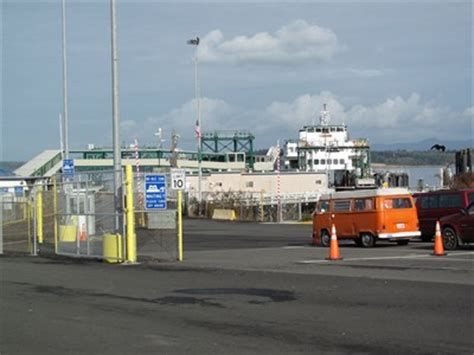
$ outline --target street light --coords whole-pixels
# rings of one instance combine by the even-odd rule
[[[202,199],[202,191],[201,187],[202,175],[202,163],[201,140],[202,135],[201,122],[200,94],[199,86],[198,67],[198,46],[200,42],[199,36],[194,39],[187,40],[187,44],[191,45],[196,46],[195,50],[194,65],[194,74],[195,94],[197,110],[197,118],[195,130],[195,134],[197,139],[198,159],[198,197],[199,207]]]
[[[158,158],[159,168],[161,165],[161,155],[162,143],[166,140],[162,139],[162,128],[160,127],[157,132],[155,132],[154,136],[158,137],[158,144],[157,149],[158,147],[157,155],[158,153]]]

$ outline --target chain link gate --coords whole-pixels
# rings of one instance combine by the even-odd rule
[[[123,261],[125,253],[125,220],[122,211],[117,208],[115,200],[114,187],[115,171],[92,171],[90,172],[77,172],[72,176],[58,175],[49,197],[53,201],[48,205],[57,210],[52,213],[56,216],[53,223],[52,233],[44,233],[48,236],[54,236],[56,253],[60,255],[80,257],[106,259],[111,262]],[[120,205],[124,206],[125,183],[122,170],[120,173],[123,189],[119,191]]]
[[[174,261],[178,259],[178,243],[177,194],[176,190],[171,190],[171,175],[169,172],[155,173],[150,173],[134,172],[134,185],[135,229],[137,237],[137,252],[139,260],[144,260],[151,259],[163,261]],[[166,183],[166,207],[162,209],[146,209],[145,179],[147,175],[164,175]]]

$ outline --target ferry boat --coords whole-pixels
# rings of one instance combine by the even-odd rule
[[[360,178],[368,177],[370,172],[369,144],[367,139],[350,139],[346,124],[330,124],[331,116],[325,103],[320,114],[320,120],[319,124],[308,125],[299,130],[299,137],[297,141],[287,141],[285,145],[285,150],[284,165],[285,169],[292,170],[296,169],[306,171],[322,171],[333,174],[338,181],[336,175],[342,176],[352,174]]]

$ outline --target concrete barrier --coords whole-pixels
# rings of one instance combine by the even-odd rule
[[[221,220],[226,220],[235,221],[236,219],[236,214],[234,210],[230,209],[215,209],[213,212],[213,214],[212,219]]]

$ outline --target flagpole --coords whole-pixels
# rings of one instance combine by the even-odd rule
[[[201,139],[202,135],[201,120],[200,93],[198,69],[198,56],[197,47],[196,45],[195,64],[195,92],[197,104],[197,117],[199,130],[197,147],[198,151],[198,195],[199,207],[202,200],[202,162]]]

